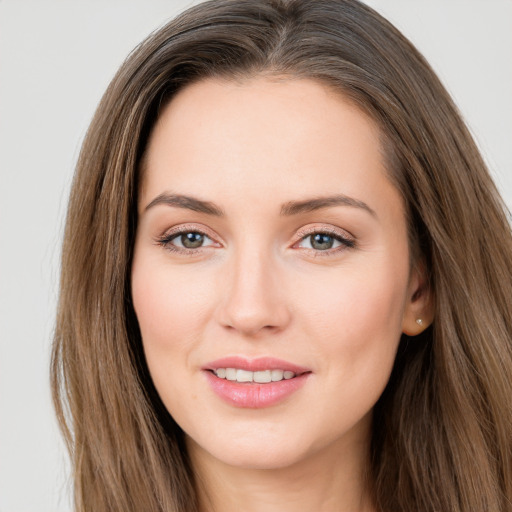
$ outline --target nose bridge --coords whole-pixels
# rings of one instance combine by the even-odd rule
[[[289,320],[289,309],[282,291],[279,267],[277,259],[270,249],[255,245],[254,240],[249,244],[244,244],[234,251],[227,272],[228,276],[221,308],[221,321],[225,326],[230,327],[246,335],[253,335],[259,333],[262,329],[276,331],[282,329]]]

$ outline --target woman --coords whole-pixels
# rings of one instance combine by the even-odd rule
[[[72,190],[64,244],[60,302],[52,366],[56,407],[73,458],[76,510],[140,510],[207,511],[224,510],[411,511],[511,511],[512,494],[512,236],[503,205],[480,156],[453,103],[425,61],[404,37],[371,9],[354,1],[222,1],[200,3],[148,38],[124,63],[104,96],[84,142]]]

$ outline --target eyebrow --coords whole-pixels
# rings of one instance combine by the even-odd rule
[[[280,216],[291,216],[314,211],[325,208],[336,206],[346,206],[363,209],[369,213],[374,217],[377,217],[375,211],[362,201],[342,194],[318,197],[299,201],[290,201],[283,204],[280,211]],[[219,217],[225,216],[224,210],[212,202],[199,199],[191,196],[164,192],[152,200],[145,208],[145,212],[154,206],[163,204],[174,207],[186,209]]]
[[[348,206],[362,209],[370,213],[373,217],[377,217],[376,212],[363,201],[341,194],[335,194],[337,195],[325,196],[298,201],[291,201],[282,205],[281,210],[281,215],[286,216],[290,216],[313,211],[324,208],[336,206]]]
[[[155,206],[161,204],[186,209],[219,217],[223,217],[225,214],[223,210],[212,202],[203,200],[186,195],[163,193],[154,198],[146,207],[145,210],[146,211]]]

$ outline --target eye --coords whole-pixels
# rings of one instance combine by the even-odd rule
[[[198,232],[193,232],[189,232],[178,234],[172,237],[169,241],[178,247],[189,249],[193,249],[210,245],[214,242],[208,237],[208,236],[202,233]]]
[[[296,245],[297,247],[325,252],[331,250],[335,250],[341,248],[351,248],[355,246],[354,240],[334,233],[321,231],[316,231],[310,233],[302,238]]]
[[[173,251],[190,253],[196,250],[215,245],[216,244],[209,236],[202,232],[197,230],[189,230],[184,229],[180,230],[174,230],[169,233],[167,233],[157,240],[157,243],[167,249]]]

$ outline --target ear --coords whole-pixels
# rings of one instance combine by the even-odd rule
[[[415,336],[421,333],[432,323],[434,315],[434,305],[433,294],[429,284],[425,264],[421,264],[416,266],[412,269],[407,292],[407,298],[403,315],[402,330],[403,333],[410,336]]]

